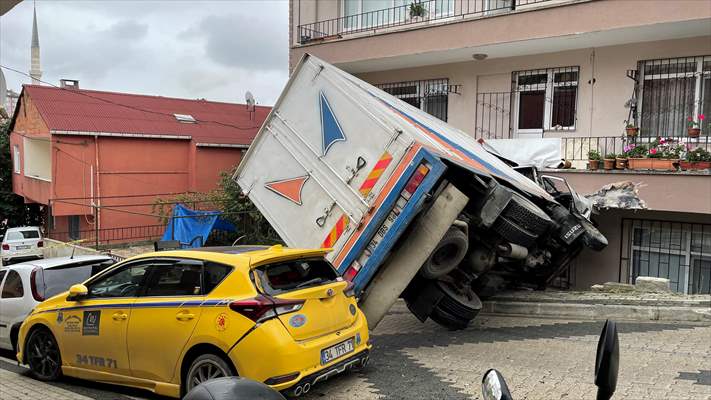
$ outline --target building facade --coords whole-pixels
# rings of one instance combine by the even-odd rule
[[[190,192],[207,192],[216,188],[223,173],[228,173],[238,164],[269,111],[268,107],[97,91],[80,89],[77,81],[63,81],[61,87],[24,85],[10,127],[10,149],[13,162],[13,191],[24,198],[25,202],[45,205],[49,219],[47,229],[50,236],[62,240],[83,239],[95,244],[155,239],[163,234],[165,226],[155,214],[155,204],[158,199],[170,199],[175,195]]]
[[[569,160],[574,168],[549,170],[545,173],[564,177],[581,193],[593,193],[606,184],[622,181],[641,183],[640,196],[649,207],[643,211],[603,210],[594,218],[611,243],[602,253],[583,252],[568,272],[572,286],[582,288],[605,281],[633,282],[637,275],[670,277],[673,289],[685,293],[711,293],[711,176],[708,171],[593,171],[585,169],[590,149],[603,154],[621,153],[629,144],[648,144],[659,136],[673,139],[692,148],[711,150],[711,128],[701,115],[711,116],[711,2],[691,0],[336,0],[290,0],[290,67],[294,67],[304,53],[311,53],[342,68],[482,140],[555,139],[561,159]],[[688,118],[701,125],[701,135],[695,139],[687,136]],[[627,124],[639,128],[637,136],[629,138],[624,135]]]

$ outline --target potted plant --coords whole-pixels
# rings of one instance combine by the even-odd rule
[[[696,121],[691,115],[687,119],[687,124],[688,128],[687,132],[689,137],[694,138],[699,138],[701,131],[701,124],[705,117],[704,114],[698,114]]]
[[[601,158],[599,151],[595,150],[590,150],[588,153],[588,169],[593,171],[599,169],[599,165]]]
[[[603,161],[604,163],[604,169],[607,170],[611,170],[615,168],[616,158],[616,154],[614,153],[609,153],[607,154],[606,154]]]
[[[627,165],[628,159],[624,152],[619,154],[617,154],[616,159],[615,168],[618,169],[623,170],[627,168]]]
[[[633,124],[628,122],[625,129],[628,137],[633,137],[637,136],[638,133],[640,129]]]
[[[702,170],[711,168],[711,153],[708,151],[700,147],[696,148],[696,149],[688,151],[686,154],[685,160],[680,161],[680,166],[682,170]]]
[[[627,167],[630,169],[650,169],[649,166],[651,166],[651,162],[647,162],[648,147],[643,144],[638,145],[633,143],[625,146],[625,154],[628,158],[628,162]]]
[[[651,160],[650,169],[659,170],[676,170],[682,153],[685,151],[685,146],[672,139],[658,138],[650,144],[650,146],[647,157]]]
[[[411,2],[410,7],[409,14],[411,19],[416,19],[422,17],[424,17],[426,13],[426,9],[420,1],[416,1],[412,3]]]

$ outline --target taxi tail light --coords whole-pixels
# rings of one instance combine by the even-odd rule
[[[412,196],[425,178],[428,173],[429,173],[430,169],[426,164],[421,164],[417,169],[410,179],[407,183],[402,193],[401,194],[408,199]]]
[[[305,300],[285,300],[263,295],[259,295],[253,298],[242,300],[237,300],[229,304],[230,309],[241,314],[257,323],[271,319],[283,314],[294,312],[300,310],[303,306]]]
[[[41,302],[45,300],[44,295],[40,293],[38,286],[38,275],[37,275],[39,268],[36,268],[32,270],[30,277],[31,290],[34,300]]]

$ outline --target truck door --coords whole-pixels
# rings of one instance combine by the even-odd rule
[[[292,80],[252,146],[236,175],[238,184],[258,206],[289,246],[334,248],[331,258],[342,248],[346,238],[352,234],[365,215],[374,209],[377,194],[381,191],[411,144],[402,137],[399,130],[374,113],[383,112],[373,107],[365,108],[364,104],[377,101],[365,91],[341,75],[328,69],[323,69],[315,62],[306,62]]]

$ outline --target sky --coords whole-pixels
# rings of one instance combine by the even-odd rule
[[[288,0],[154,1],[103,0],[66,1],[60,0],[38,0],[36,4],[41,55],[42,80],[57,85],[60,79],[79,79],[81,88],[186,98],[204,98],[217,101],[243,103],[247,89],[252,92],[258,104],[273,105],[288,78]],[[0,64],[25,72],[29,72],[33,2],[25,0],[0,18]],[[30,78],[4,69],[8,88],[19,92],[22,83],[30,83]]]

